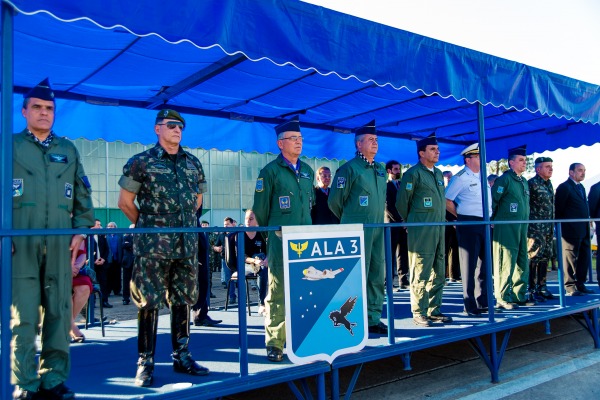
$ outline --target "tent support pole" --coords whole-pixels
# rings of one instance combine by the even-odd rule
[[[12,146],[13,116],[13,102],[14,38],[13,26],[14,10],[6,2],[0,2],[1,22],[1,73],[0,113],[1,117],[0,142],[0,164],[2,168],[0,175],[0,195],[0,224],[3,231],[12,229],[12,191],[4,189],[12,186],[13,163]],[[10,307],[12,300],[12,241],[10,236],[0,236],[1,244],[0,265],[2,265],[0,279],[0,322],[1,330],[0,353],[0,365],[3,372],[0,376],[0,398],[12,399],[12,387],[10,383],[10,358],[11,350]]]

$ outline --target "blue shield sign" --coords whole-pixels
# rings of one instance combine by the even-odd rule
[[[360,224],[346,224],[342,225],[304,226],[282,226],[283,253],[285,282],[287,355],[293,363],[304,364],[320,360],[331,362],[338,356],[359,351],[364,347],[368,338],[366,286],[364,255],[363,228]]]

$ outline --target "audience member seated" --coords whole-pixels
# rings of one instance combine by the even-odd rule
[[[86,304],[93,289],[91,278],[86,273],[86,258],[87,256],[86,241],[83,241],[79,249],[75,263],[71,266],[73,279],[72,286],[72,318],[70,334],[72,343],[82,343],[85,341],[85,337],[79,328],[75,323],[75,318],[82,310]]]

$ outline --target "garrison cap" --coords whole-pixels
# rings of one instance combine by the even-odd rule
[[[357,136],[367,134],[377,135],[376,128],[376,123],[374,119],[366,124],[360,127],[355,129],[355,136]]]
[[[287,131],[300,132],[299,115],[296,115],[278,125],[274,128],[277,135],[279,135],[279,134]]]
[[[461,156],[467,157],[468,156],[479,154],[479,143],[475,143],[467,147],[461,152]]]
[[[515,155],[526,156],[526,144],[524,144],[508,150],[508,158],[509,158]]]
[[[181,122],[185,125],[185,120],[177,111],[170,109],[163,109],[158,112],[158,113],[156,117],[156,121],[155,122],[157,123],[162,120],[167,119],[172,119],[177,120]]]
[[[50,85],[49,80],[50,79],[46,78],[28,92],[24,95],[24,99],[34,98],[38,98],[42,100],[50,101],[54,101],[55,96]]]
[[[417,142],[417,147],[418,151],[424,148],[428,145],[436,145],[438,144],[435,132],[433,132],[427,137],[418,141]]]
[[[548,157],[539,157],[535,159],[534,164],[539,164],[547,162],[553,162],[552,158]]]

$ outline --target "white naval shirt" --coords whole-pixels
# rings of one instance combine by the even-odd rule
[[[482,195],[480,177],[480,173],[475,173],[465,166],[464,168],[452,177],[445,192],[446,200],[455,201],[457,214],[479,217],[483,218]],[[489,206],[489,216],[492,212],[491,205],[491,188],[486,184],[488,192]]]

